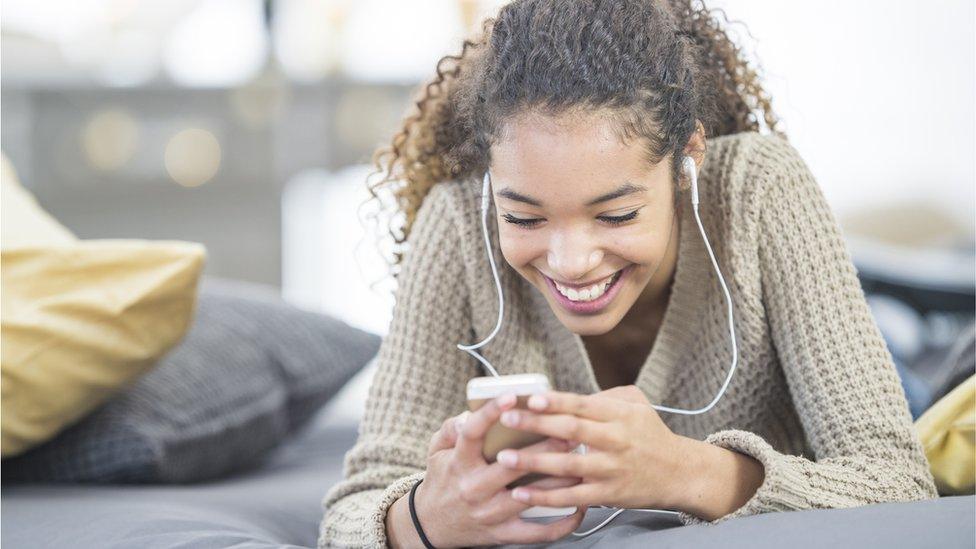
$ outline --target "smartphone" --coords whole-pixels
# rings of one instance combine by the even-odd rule
[[[467,398],[470,411],[474,412],[490,400],[508,394],[514,394],[517,398],[516,408],[527,409],[527,400],[531,395],[545,392],[551,390],[547,376],[540,374],[516,374],[494,377],[495,376],[472,378],[467,385]],[[496,422],[489,429],[484,439],[483,456],[487,462],[493,463],[501,450],[508,448],[516,449],[525,447],[544,440],[546,436],[510,428]],[[523,518],[543,518],[569,516],[577,511],[577,507],[566,507],[560,508],[536,506],[525,510],[519,516]],[[545,475],[529,474],[508,486],[510,487],[531,482],[545,477]]]

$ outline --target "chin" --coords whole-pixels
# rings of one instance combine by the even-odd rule
[[[575,315],[563,310],[559,304],[554,302],[550,299],[549,304],[557,318],[568,330],[581,336],[596,336],[608,333],[614,329],[624,317],[623,312],[618,312],[616,307],[611,306],[599,314],[589,315]]]

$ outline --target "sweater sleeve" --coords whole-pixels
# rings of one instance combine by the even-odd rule
[[[758,248],[763,294],[771,337],[815,461],[778,452],[760,436],[743,430],[725,430],[708,435],[706,442],[752,456],[763,464],[766,477],[754,496],[740,508],[709,523],[685,512],[679,515],[685,524],[713,524],[758,513],[824,508],[844,508],[886,502],[937,498],[936,489],[891,357],[872,316],[838,226],[817,183],[797,151],[784,140],[771,136],[750,161],[772,161],[762,193]]]
[[[446,185],[457,182],[445,182],[434,186],[421,204],[411,231],[399,276],[394,312],[389,331],[378,352],[376,373],[370,388],[357,442],[344,458],[344,479],[328,491],[322,502],[325,513],[319,532],[318,547],[387,547],[385,517],[392,503],[409,491],[413,483],[425,474],[427,448],[431,437],[446,419],[466,410],[465,389],[467,381],[478,374],[475,360],[457,348],[456,343],[472,343],[471,314],[458,233],[454,222],[458,207]]]

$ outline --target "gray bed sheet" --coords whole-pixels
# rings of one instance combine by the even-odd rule
[[[321,518],[321,499],[328,487],[341,478],[342,456],[356,439],[356,427],[321,414],[314,422],[280,448],[257,470],[215,482],[173,486],[10,486],[2,489],[2,533],[0,537],[4,549],[56,547],[89,548],[220,548],[315,547],[318,525]],[[784,547],[796,548],[815,547],[974,547],[975,508],[973,495],[912,503],[885,504],[845,510],[824,510],[769,514],[744,518],[713,526],[681,527],[672,517],[627,511],[595,535],[580,539],[566,537],[556,547],[581,547],[612,546],[616,549],[644,547]],[[603,509],[591,509],[583,527],[595,525],[609,512]]]

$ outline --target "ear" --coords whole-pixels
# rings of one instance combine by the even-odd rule
[[[705,153],[707,149],[705,134],[705,128],[700,120],[696,120],[696,130],[691,136],[684,150],[684,155],[692,157],[695,161],[696,169],[700,170],[704,161]],[[682,188],[690,188],[690,182],[682,175]]]

